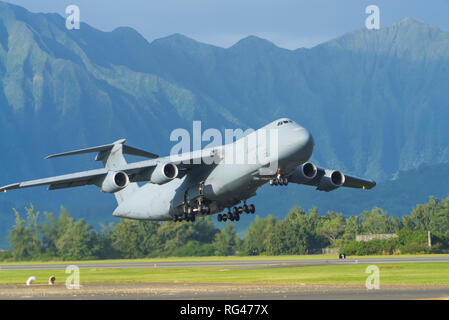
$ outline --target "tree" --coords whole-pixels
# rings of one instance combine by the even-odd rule
[[[223,256],[234,255],[238,249],[240,244],[240,240],[236,234],[234,225],[230,223],[227,223],[226,227],[216,234],[213,244],[215,251],[215,255],[219,256]]]
[[[215,229],[214,223],[211,216],[208,216],[204,217],[198,217],[193,225],[193,228],[195,232],[193,236],[193,240],[195,240],[202,244],[211,243],[212,243],[215,237],[215,236],[219,231],[216,227]]]
[[[325,238],[332,244],[333,244],[338,237],[343,233],[344,229],[344,217],[340,212],[338,215],[333,212],[328,212],[327,216],[321,224],[321,226],[317,229],[317,233]]]
[[[307,215],[304,210],[299,207],[294,207],[289,213],[286,218],[275,225],[267,240],[267,252],[272,255],[287,254],[307,254],[323,246],[323,242],[317,234],[316,229],[320,223],[320,219],[315,208],[310,211],[310,216]]]
[[[345,224],[343,238],[346,240],[355,240],[357,235],[360,234],[361,229],[360,224],[360,220],[358,216],[351,216],[346,219]]]
[[[175,251],[185,245],[191,240],[195,240],[196,232],[193,223],[184,221],[182,222],[170,222],[172,221],[163,223],[157,231],[157,241],[159,249],[158,255],[163,256],[168,256],[172,255]]]
[[[360,219],[361,232],[365,234],[378,234],[391,233],[395,232],[394,222],[392,220],[384,210],[380,208],[375,208],[370,211],[364,211],[361,216]]]
[[[59,236],[56,242],[56,247],[58,251],[58,254],[62,259],[67,260],[94,259],[98,257],[99,246],[98,245],[98,235],[91,225],[86,223],[83,218],[75,222],[68,212],[60,216],[58,220],[58,225],[64,227],[64,229],[58,229]]]
[[[258,217],[251,223],[247,230],[243,244],[243,251],[248,255],[256,255],[264,253],[268,251],[267,246],[267,240],[270,234],[273,230],[278,221],[278,219],[270,215],[263,219]]]
[[[134,258],[140,258],[148,256],[154,251],[157,251],[159,245],[156,234],[157,234],[160,227],[158,223],[150,221],[142,221],[126,219],[121,219],[119,223],[115,227],[111,234],[113,246],[120,254],[122,257],[131,259]]]
[[[26,213],[26,220],[23,220],[20,216],[19,212],[15,209],[14,210],[16,218],[16,224],[10,232],[8,239],[12,248],[12,256],[14,260],[22,260],[36,258],[42,253],[43,247],[38,226],[38,222],[39,212],[34,212],[34,207],[31,203],[29,207],[25,207]]]

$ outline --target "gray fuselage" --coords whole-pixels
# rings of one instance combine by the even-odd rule
[[[308,161],[312,155],[314,144],[311,134],[304,128],[289,119],[279,119],[229,144],[201,150],[202,154],[217,154],[217,160],[211,164],[200,164],[196,173],[194,167],[190,173],[162,185],[147,183],[119,205],[114,212],[114,216],[126,218],[148,220],[172,220],[174,215],[180,214],[190,203],[199,199],[207,203],[210,208],[210,214],[220,212],[252,197],[256,194],[257,189],[269,181],[269,179],[279,174],[289,175],[300,165]],[[263,155],[264,160],[251,158],[254,154]],[[264,139],[259,138],[265,133],[268,138]],[[232,154],[232,159],[226,157]]]

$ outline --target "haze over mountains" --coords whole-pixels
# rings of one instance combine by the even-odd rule
[[[358,30],[310,49],[287,50],[278,47],[266,40],[251,36],[226,49],[204,44],[177,34],[150,43],[130,27],[120,27],[111,32],[102,32],[82,23],[80,30],[66,30],[64,18],[56,14],[37,14],[0,1],[0,138],[1,185],[14,182],[98,167],[91,155],[57,160],[41,160],[47,154],[107,143],[127,137],[128,143],[155,153],[168,154],[173,144],[168,138],[175,127],[191,130],[193,120],[201,120],[203,129],[212,128],[257,128],[277,118],[287,116],[308,128],[314,136],[316,147],[312,161],[322,166],[340,169],[348,173],[380,180],[388,180],[400,171],[414,169],[423,164],[446,163],[449,159],[449,33],[410,18],[379,30]],[[8,193],[8,198],[0,200],[0,208],[8,208],[28,202],[51,203],[50,208],[62,204],[87,210],[81,216],[94,217],[101,210],[97,220],[107,219],[114,204],[114,199],[87,188],[80,190],[49,192],[39,189]],[[284,210],[299,202],[301,189],[290,185],[287,199],[273,209]],[[254,203],[265,203],[259,196]],[[423,185],[423,196],[428,193]]]

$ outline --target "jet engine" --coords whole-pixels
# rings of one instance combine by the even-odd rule
[[[130,181],[128,176],[125,172],[119,171],[109,171],[105,178],[104,179],[101,186],[101,190],[104,192],[110,193],[114,193],[119,191],[127,187]]]
[[[343,173],[339,171],[335,170],[334,171],[326,170],[318,185],[317,189],[319,190],[326,191],[331,191],[340,187],[345,183],[345,177]]]
[[[167,183],[174,179],[178,176],[178,169],[176,165],[171,163],[159,163],[154,170],[151,176],[150,181],[152,183],[160,185]]]
[[[317,168],[313,163],[309,162],[307,162],[296,169],[293,174],[289,177],[289,181],[294,183],[301,184],[306,183],[310,181],[316,177],[317,173]]]

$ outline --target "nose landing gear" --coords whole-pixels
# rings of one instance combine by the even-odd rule
[[[270,180],[269,182],[270,186],[287,186],[289,181],[287,177],[285,177],[279,176],[275,178]]]

